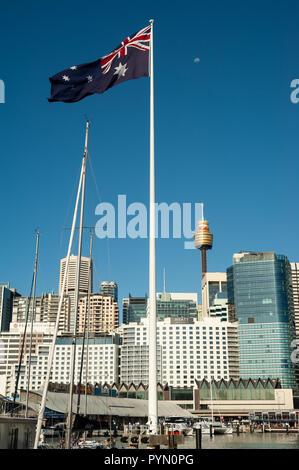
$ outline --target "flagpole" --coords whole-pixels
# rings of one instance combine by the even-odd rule
[[[155,173],[154,150],[154,78],[153,55],[153,25],[154,21],[153,18],[149,21],[151,25],[150,46],[150,134],[150,207],[149,230],[149,379],[148,398],[149,430],[151,434],[157,434],[157,420],[158,416],[157,391],[157,369],[156,346],[156,261],[155,238],[156,234],[155,203]]]

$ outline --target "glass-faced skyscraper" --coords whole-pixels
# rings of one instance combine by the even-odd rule
[[[158,321],[162,321],[163,319],[168,317],[173,318],[190,318],[197,319],[197,294],[187,293],[157,293],[157,299],[156,303],[157,307],[157,317]],[[148,301],[147,297],[131,297],[129,294],[129,298],[123,298],[123,323],[127,324],[131,322],[139,322],[147,316],[147,305]]]
[[[118,302],[118,286],[116,282],[112,281],[103,281],[101,282],[100,283],[100,294],[107,295],[111,296],[112,297],[114,301]]]
[[[295,369],[291,359],[292,348],[291,343],[295,336],[290,264],[285,256],[277,255],[273,252],[263,253],[248,252],[233,255],[233,266],[227,269],[228,297],[229,309],[239,322],[240,360],[240,374],[242,378],[280,378],[283,388],[296,388]]]

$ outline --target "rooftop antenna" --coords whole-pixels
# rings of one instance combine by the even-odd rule
[[[164,266],[163,273],[163,279],[164,291],[163,289],[164,295],[166,293],[165,282],[165,268]]]

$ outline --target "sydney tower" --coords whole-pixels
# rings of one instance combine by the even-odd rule
[[[197,230],[194,234],[194,240],[196,248],[201,250],[202,272],[202,278],[207,271],[207,250],[211,249],[213,244],[213,234],[209,230],[209,226],[208,221],[204,220],[198,221],[198,226]]]

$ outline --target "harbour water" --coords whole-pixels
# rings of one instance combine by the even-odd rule
[[[276,434],[266,433],[245,433],[238,434],[219,435],[211,437],[207,435],[202,436],[202,449],[299,449],[299,435],[295,434],[275,433]],[[184,444],[177,447],[180,449],[196,449],[195,436],[186,436],[184,440]],[[59,446],[59,439],[47,438],[46,441],[51,447],[56,448]],[[115,439],[116,441],[116,449],[128,448],[128,445],[121,442],[119,437]],[[104,442],[108,438],[100,437],[93,437],[89,439]],[[140,448],[146,449],[146,445],[142,445]],[[161,449],[167,447],[161,446]]]
[[[202,449],[299,449],[299,434],[291,434],[279,433],[275,434],[267,433],[252,433],[246,432],[239,435],[235,433],[228,435],[218,435],[211,438],[208,436],[203,436],[202,441]],[[179,448],[191,449],[195,449],[195,438],[191,436],[192,437],[185,437],[184,444]]]

